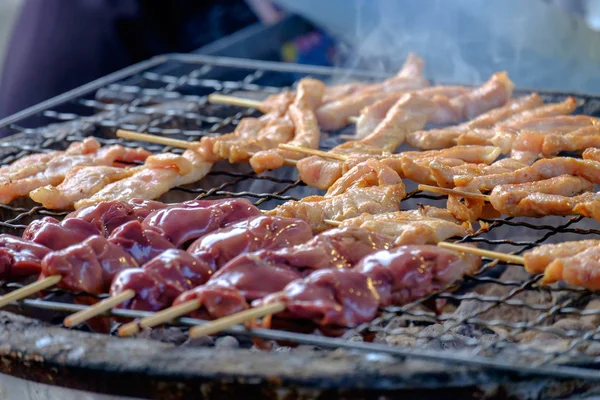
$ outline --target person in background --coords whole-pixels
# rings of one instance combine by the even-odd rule
[[[75,1],[55,0],[24,0],[21,11],[8,44],[0,86],[0,118],[4,117],[127,66],[159,54],[178,52],[190,52],[256,22],[260,19],[270,22],[276,21],[277,14],[267,0],[204,0],[200,1],[180,0],[79,0]]]

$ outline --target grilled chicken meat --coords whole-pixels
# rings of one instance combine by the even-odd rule
[[[310,196],[298,201],[290,201],[265,213],[268,215],[302,219],[310,224],[316,233],[332,227],[323,220],[331,220],[340,221],[357,216],[365,212],[375,214],[384,212],[397,211],[401,201],[406,195],[404,184],[399,184],[361,188],[351,188],[342,194],[330,197],[316,196]]]

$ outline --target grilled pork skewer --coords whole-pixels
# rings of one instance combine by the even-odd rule
[[[308,320],[322,328],[353,327],[372,320],[376,315],[379,308],[391,305],[402,305],[447,286],[466,275],[476,272],[480,264],[480,259],[476,256],[460,254],[430,246],[403,246],[392,250],[384,250],[365,256],[353,269],[330,269],[315,271],[307,277],[290,282],[281,292],[271,294],[263,299],[253,302],[257,310],[267,308],[262,315],[256,312],[252,313],[254,317],[259,317],[279,311],[278,318]],[[190,337],[216,333],[225,327],[218,319],[214,323],[190,329]],[[229,324],[244,321],[233,316],[228,319]],[[277,303],[281,307],[272,307]]]

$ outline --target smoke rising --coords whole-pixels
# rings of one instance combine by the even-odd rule
[[[519,87],[594,93],[600,93],[600,81],[596,76],[600,61],[600,34],[589,28],[583,19],[541,0],[429,0],[425,1],[395,0],[276,0],[280,4],[302,15],[343,42],[339,47],[339,66],[389,72],[393,72],[399,68],[409,52],[414,52],[426,60],[427,75],[437,82],[475,84],[483,82],[493,73],[500,70],[506,70]]]

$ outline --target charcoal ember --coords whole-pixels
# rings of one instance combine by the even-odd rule
[[[192,338],[188,338],[182,345],[182,346],[187,347],[210,347],[214,346],[215,342],[215,340],[210,336],[199,336],[201,337]]]
[[[160,327],[156,328],[143,328],[136,336],[136,337],[145,339],[149,339],[159,341],[165,343],[171,343],[176,345],[180,345],[184,343],[188,338],[187,333],[180,328],[174,327]]]
[[[232,336],[226,336],[216,339],[215,343],[215,347],[217,348],[224,349],[232,349],[239,348],[240,344],[238,340],[234,337]]]
[[[435,350],[458,349],[472,348],[472,347],[487,343],[496,342],[499,336],[492,330],[484,326],[464,323],[453,329],[448,330],[444,325],[440,324],[432,325],[423,329],[418,335],[416,342],[416,347],[426,348]]]

